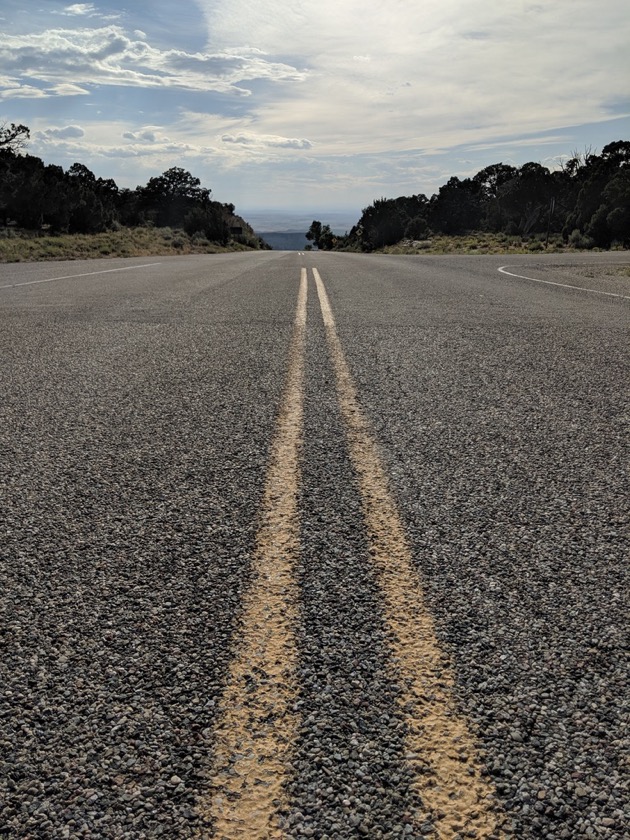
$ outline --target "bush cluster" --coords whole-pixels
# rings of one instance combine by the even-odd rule
[[[118,188],[114,180],[97,177],[83,164],[75,163],[66,171],[60,166],[46,164],[39,158],[22,152],[23,135],[19,143],[3,142],[3,135],[0,131],[0,226],[14,225],[24,230],[35,230],[53,233],[90,234],[141,226],[171,227],[183,229],[190,235],[201,234],[209,241],[225,244],[231,239],[233,229],[246,238],[249,247],[259,247],[259,241],[251,227],[235,213],[234,204],[222,204],[211,199],[211,191],[201,186],[200,180],[182,168],[173,167],[134,190]]]
[[[560,235],[564,243],[581,248],[630,247],[630,141],[616,141],[605,146],[600,154],[576,154],[557,171],[552,171],[538,163],[529,162],[518,168],[501,163],[486,167],[471,178],[461,179],[452,176],[430,199],[421,194],[390,199],[380,198],[364,209],[361,218],[345,237],[323,236],[330,229],[314,220],[309,233],[320,249],[349,248],[370,251],[392,246],[404,240],[422,241],[428,237],[441,235],[458,236],[473,232],[485,232],[531,239],[533,249],[541,249],[540,236],[546,241],[551,237]]]

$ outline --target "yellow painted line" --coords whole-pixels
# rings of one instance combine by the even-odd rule
[[[359,481],[371,559],[375,566],[384,604],[384,614],[391,638],[391,655],[404,689],[398,701],[407,725],[407,761],[414,774],[414,786],[422,801],[426,813],[416,815],[417,820],[432,819],[438,839],[448,840],[463,832],[477,832],[472,836],[483,838],[498,832],[498,821],[493,811],[494,791],[481,774],[475,742],[464,717],[457,709],[453,696],[454,681],[451,663],[438,644],[432,619],[425,605],[419,573],[414,565],[408,543],[368,421],[361,408],[351,374],[342,350],[326,290],[318,270],[313,269],[319,300],[336,377],[338,395],[352,461]]]
[[[297,736],[300,719],[294,707],[298,697],[296,673],[297,654],[295,632],[298,615],[298,594],[294,572],[299,550],[298,496],[300,473],[299,462],[303,423],[304,348],[306,324],[307,278],[306,269],[302,269],[290,354],[289,369],[268,471],[253,566],[252,582],[243,600],[241,628],[214,732],[215,760],[211,800],[208,807],[198,809],[213,822],[214,830],[210,836],[223,840],[242,838],[249,840],[270,840],[283,837],[277,816],[287,807],[284,787],[293,746]]]

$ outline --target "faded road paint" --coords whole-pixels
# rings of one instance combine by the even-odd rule
[[[240,629],[214,733],[215,755],[211,793],[206,807],[198,809],[213,822],[208,836],[223,840],[282,840],[281,816],[289,811],[286,791],[301,720],[296,708],[300,689],[297,678],[298,654],[296,639],[300,595],[294,574],[300,549],[298,507],[302,434],[307,285],[307,269],[302,269],[290,354],[288,378],[280,412],[266,484],[251,585],[244,597]],[[416,824],[432,822],[435,837],[445,840],[459,835],[483,838],[502,836],[494,809],[494,790],[483,778],[474,738],[454,702],[452,665],[438,643],[431,617],[424,603],[421,583],[369,424],[362,411],[338,337],[331,307],[320,273],[313,268],[352,463],[358,477],[371,560],[377,572],[389,634],[392,677],[404,688],[398,700],[407,731],[406,759],[424,810],[414,815]]]
[[[284,788],[291,751],[297,736],[300,719],[294,708],[298,693],[296,674],[297,655],[295,633],[298,614],[298,595],[294,572],[299,550],[298,494],[300,473],[299,465],[303,420],[303,392],[307,286],[306,270],[302,269],[297,308],[291,345],[288,378],[280,412],[264,494],[261,526],[258,533],[251,586],[244,598],[238,644],[229,674],[215,732],[215,761],[212,798],[207,809],[200,808],[215,823],[212,836],[226,840],[237,838],[259,840],[283,837],[277,817],[286,807]]]
[[[453,680],[451,664],[439,646],[431,617],[424,603],[419,573],[414,566],[407,540],[369,424],[360,406],[351,374],[342,350],[324,283],[317,269],[313,269],[319,299],[336,376],[338,394],[352,461],[359,480],[371,558],[375,566],[384,601],[384,616],[392,635],[391,649],[392,665],[398,672],[400,682],[405,688],[399,699],[407,727],[408,762],[414,773],[415,787],[424,804],[426,814],[417,815],[418,820],[429,819],[434,825],[437,837],[447,840],[465,832],[475,831],[479,839],[496,833],[498,828],[493,809],[493,789],[482,777],[475,744],[464,717],[457,711],[453,698]]]

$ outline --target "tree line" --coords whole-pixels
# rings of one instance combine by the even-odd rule
[[[583,154],[576,153],[557,170],[552,171],[538,163],[530,162],[517,167],[499,163],[487,166],[471,178],[452,177],[430,198],[421,194],[390,199],[380,198],[364,209],[358,223],[344,237],[336,237],[328,226],[315,219],[306,237],[322,250],[351,248],[368,252],[406,240],[423,240],[434,234],[457,235],[475,232],[491,232],[524,237],[561,235],[565,242],[584,248],[608,248],[615,243],[630,248],[630,141],[615,141],[605,146],[599,155],[588,151]]]
[[[235,211],[234,205],[212,201],[210,190],[202,186],[200,180],[181,167],[173,167],[134,189],[119,188],[114,180],[97,177],[86,165],[76,162],[65,171],[61,166],[44,163],[40,158],[23,152],[30,130],[24,125],[0,125],[0,224],[17,226],[27,230],[48,230],[53,233],[97,233],[117,228],[145,225],[182,228],[191,236],[199,234],[214,242],[226,244],[232,237],[257,248],[260,243],[253,230]]]

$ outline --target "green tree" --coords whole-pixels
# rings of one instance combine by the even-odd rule
[[[429,223],[433,229],[446,234],[461,234],[478,229],[482,226],[483,212],[483,206],[479,184],[468,178],[463,181],[456,177],[452,177],[446,184],[439,189],[438,194],[432,197],[429,216]]]
[[[307,240],[313,242],[316,247],[319,247],[319,241],[322,231],[322,225],[321,221],[314,219],[305,235]]]
[[[9,125],[3,122],[0,126],[0,149],[7,149],[16,152],[20,151],[25,145],[30,136],[30,131],[26,125],[12,123]]]
[[[149,219],[161,226],[182,226],[187,213],[196,206],[204,207],[208,205],[211,191],[201,187],[200,180],[187,171],[179,167],[172,167],[159,176],[151,178],[144,188],[138,188],[141,194],[141,201]]]
[[[55,229],[66,229],[72,204],[65,186],[63,168],[52,165],[46,166],[40,158],[29,155],[16,155],[13,151],[0,150],[0,170],[3,174],[0,178],[0,212],[6,223],[10,219],[16,221],[22,228],[37,229],[44,224],[49,224]]]
[[[554,181],[549,170],[537,162],[529,162],[522,165],[513,177],[505,182],[498,188],[497,197],[501,204],[505,219],[504,226],[508,233],[526,235],[536,232],[544,232],[547,228],[554,190]]]
[[[209,240],[223,244],[228,243],[230,231],[224,207],[219,202],[211,202],[204,206],[195,206],[186,214],[183,224],[184,230],[191,236],[197,233],[202,233]]]
[[[497,231],[502,229],[504,222],[504,214],[501,202],[500,191],[503,186],[517,175],[517,168],[501,163],[497,163],[484,168],[472,178],[473,183],[477,184],[479,188],[479,195],[483,208],[483,227],[488,230]]]
[[[336,242],[336,238],[328,224],[323,224],[318,220],[314,220],[305,235],[307,240],[312,241],[316,247],[322,250],[332,250]]]
[[[427,219],[429,204],[426,196],[420,194],[413,196],[403,196],[393,199],[380,198],[363,210],[362,215],[356,227],[356,233],[359,239],[362,250],[369,251],[395,244],[406,237],[413,238],[419,238],[428,234]]]
[[[630,176],[630,141],[616,141],[604,147],[600,155],[589,155],[585,157],[583,164],[578,170],[577,196],[572,210],[568,213],[563,233],[567,238],[573,235],[573,231],[587,235],[598,247],[609,247],[613,241],[627,242],[630,235],[627,226],[628,209],[630,205],[630,191],[628,183]]]
[[[630,141],[615,141],[608,144],[602,149],[601,156],[603,160],[617,168],[630,166]]]
[[[335,244],[335,237],[329,225],[325,223],[322,227],[317,244],[320,250],[332,250]]]
[[[626,246],[630,243],[630,167],[625,165],[616,172],[606,185],[601,194],[601,203],[590,219],[585,229],[586,235],[591,237],[599,247],[610,247],[613,241],[617,241]]]
[[[118,188],[112,179],[97,178],[85,164],[75,162],[66,173],[66,179],[69,186],[72,203],[72,209],[68,225],[70,232],[87,233],[100,232],[110,227],[116,219],[117,215],[116,203],[118,194]]]

